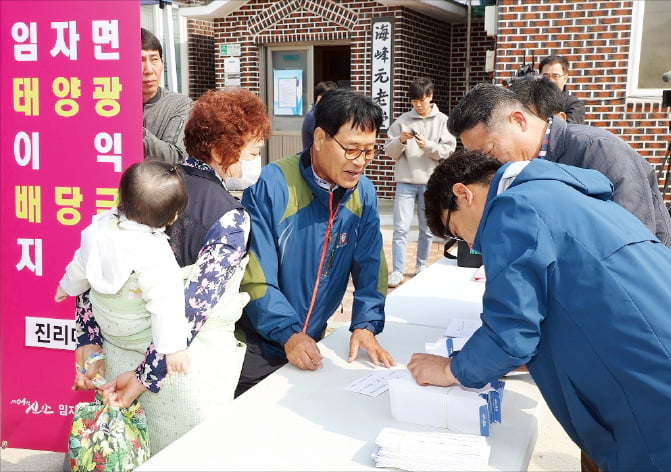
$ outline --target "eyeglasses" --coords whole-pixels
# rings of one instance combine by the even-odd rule
[[[363,154],[365,161],[371,161],[376,158],[381,154],[381,150],[376,146],[372,149],[363,150],[363,149],[350,148],[346,148],[333,136],[331,136],[334,141],[343,149],[344,153],[344,157],[348,160],[355,160]]]
[[[461,241],[465,242],[465,240],[456,235],[451,234],[449,229],[449,225],[452,212],[450,209],[454,196],[454,194],[451,194],[447,205],[447,209],[448,213],[445,225],[444,235],[444,239],[448,240],[457,241],[455,242]]]
[[[541,75],[545,78],[554,79],[558,79],[562,77],[566,77],[567,75],[568,74],[548,73],[544,73]]]

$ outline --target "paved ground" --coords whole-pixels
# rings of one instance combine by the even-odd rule
[[[545,405],[545,410],[536,447],[530,463],[529,471],[549,472],[580,471],[579,449],[568,437],[549,411]],[[61,472],[63,468],[64,454],[51,452],[16,449],[5,449],[0,451],[1,466],[0,471],[4,472],[25,471]],[[382,215],[382,230],[385,243],[384,248],[387,260],[391,265],[391,203],[387,201],[380,201],[380,211]],[[343,325],[348,325],[351,318],[351,312],[353,288],[351,282],[340,310],[330,319],[329,326],[333,329]],[[412,231],[412,237],[415,241],[409,241],[405,265],[405,281],[413,275],[416,257],[416,231]],[[430,252],[429,263],[434,262],[442,257],[442,243],[434,242]],[[399,360],[404,363],[408,360]]]

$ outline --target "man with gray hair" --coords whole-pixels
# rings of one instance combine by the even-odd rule
[[[567,123],[559,117],[551,116],[545,120],[531,113],[511,90],[484,83],[478,85],[466,94],[450,114],[448,125],[450,132],[460,138],[466,149],[482,151],[501,162],[522,161],[539,158],[554,162],[597,170],[604,174],[614,185],[613,200],[638,217],[648,229],[667,246],[671,247],[671,218],[663,202],[656,173],[650,164],[622,139],[607,131],[596,127]]]

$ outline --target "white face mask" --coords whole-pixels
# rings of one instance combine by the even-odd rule
[[[242,171],[242,175],[240,178],[230,177],[225,178],[226,185],[229,190],[243,190],[257,182],[260,175],[262,165],[261,160],[261,155],[249,160],[240,160]]]

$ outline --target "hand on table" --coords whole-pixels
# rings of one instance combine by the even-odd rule
[[[116,407],[127,408],[143,393],[148,389],[138,380],[134,371],[128,371],[121,374],[111,381],[99,387],[101,398],[105,404]]]
[[[388,368],[397,364],[396,363],[391,356],[379,343],[371,331],[367,329],[355,329],[352,333],[350,340],[350,345],[348,362],[351,362],[355,360],[358,354],[359,349],[362,348],[366,349],[372,363],[376,366],[381,364]]]
[[[302,332],[299,332],[292,335],[287,341],[284,346],[286,356],[288,361],[293,365],[302,370],[315,370],[322,367],[322,356],[316,342],[308,335]]]
[[[460,383],[452,373],[451,368],[451,359],[444,357],[430,354],[416,353],[412,355],[411,360],[406,366],[416,381],[420,385],[426,385],[447,386]]]

